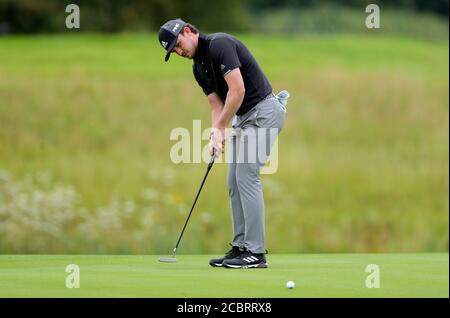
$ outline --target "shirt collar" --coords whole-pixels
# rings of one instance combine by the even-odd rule
[[[199,34],[197,51],[195,53],[193,58],[195,62],[204,61],[206,60],[207,47],[208,45],[207,36],[203,34]]]

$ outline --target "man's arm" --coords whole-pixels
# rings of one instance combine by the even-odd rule
[[[228,85],[228,91],[224,106],[222,111],[216,123],[213,122],[213,127],[218,129],[223,130],[227,127],[230,121],[233,117],[240,107],[243,101],[245,93],[245,88],[243,79],[239,68],[235,68],[223,77]]]
[[[218,93],[213,92],[207,96],[209,104],[210,104],[211,108],[211,126],[213,127],[217,127],[217,124],[219,120],[220,114],[221,114],[224,107],[224,104],[220,97],[216,94]]]
[[[214,154],[213,153],[213,148],[217,149],[216,154],[217,155],[221,153],[219,152],[222,152],[224,144],[222,140],[222,147],[219,148],[216,144],[214,134],[215,127],[217,127],[217,123],[222,112],[224,107],[224,104],[222,100],[217,94],[218,93],[213,92],[207,96],[209,104],[210,104],[211,108],[211,127],[213,127],[212,131],[211,132],[209,148],[210,155]]]
[[[224,151],[225,131],[230,121],[241,105],[245,94],[245,88],[241,73],[239,68],[235,68],[224,76],[228,86],[228,93],[224,104],[219,98],[220,102],[222,102],[221,110],[219,106],[213,106],[212,117],[212,132],[210,146],[210,152],[212,155],[212,148],[215,148],[217,156]],[[215,101],[215,96],[211,98]],[[214,94],[210,94],[208,97],[212,96]],[[210,104],[212,104],[210,99]]]

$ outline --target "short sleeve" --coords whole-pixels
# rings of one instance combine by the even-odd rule
[[[237,45],[232,41],[223,37],[222,39],[215,39],[211,46],[211,52],[212,58],[214,63],[220,67],[221,72],[222,76],[224,76],[234,69],[242,66],[241,65],[238,55],[237,50]]]
[[[202,72],[198,64],[194,63],[193,64],[193,73],[196,80],[198,84],[202,89],[205,95],[207,96],[214,92],[214,89],[208,83],[208,81],[206,77]]]

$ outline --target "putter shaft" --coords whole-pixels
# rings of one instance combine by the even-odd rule
[[[185,231],[187,225],[192,213],[194,208],[202,189],[208,175],[214,163],[215,157],[215,152],[213,149],[213,153],[209,162],[206,173],[203,179],[201,184],[194,201],[188,216],[181,232],[175,247],[173,250],[173,256],[175,256],[176,251],[180,243],[182,237]]]

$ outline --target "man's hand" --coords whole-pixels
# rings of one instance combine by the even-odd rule
[[[211,131],[209,147],[209,151],[211,156],[213,155],[213,149],[215,149],[215,156],[217,157],[222,153],[224,152],[225,142],[226,138],[225,133],[225,128],[219,128],[213,127]]]

